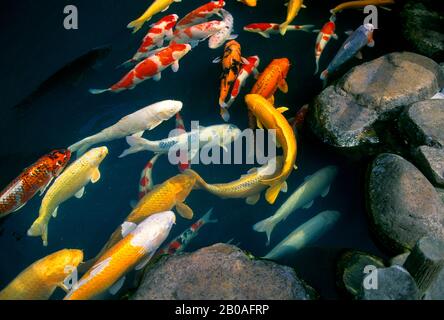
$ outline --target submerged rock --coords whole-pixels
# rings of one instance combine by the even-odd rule
[[[270,261],[250,259],[244,252],[234,246],[223,244],[217,244],[194,252],[171,256],[161,260],[146,272],[139,288],[132,298],[136,300],[167,299],[181,300],[220,299],[244,299],[248,300],[263,299],[286,299],[307,300],[313,298],[314,292],[299,279],[293,269]]]
[[[384,268],[384,262],[381,258],[359,251],[346,251],[339,258],[337,266],[337,283],[339,288],[354,296],[358,294],[364,279],[368,266],[372,266],[378,268]]]
[[[403,268],[397,265],[386,268],[379,268],[375,271],[377,278],[376,288],[367,288],[363,285],[358,296],[358,299],[363,300],[416,300],[420,298],[418,289],[412,276]]]
[[[444,16],[441,1],[420,1],[416,0],[414,1],[409,1],[404,7],[401,13],[402,21],[402,29],[405,37],[415,49],[420,53],[435,59],[440,60],[444,59]]]
[[[421,146],[416,150],[415,155],[416,160],[422,171],[429,179],[434,185],[444,186],[444,149],[439,149],[431,147],[425,146]]]
[[[336,147],[345,148],[352,148],[378,144],[381,140],[377,132],[381,130],[377,127],[378,123],[394,119],[405,107],[419,101],[430,98],[437,93],[444,84],[444,74],[439,65],[429,58],[409,52],[389,54],[356,67],[351,70],[337,83],[328,87],[315,99],[309,114],[308,119],[311,129],[322,141]]]
[[[393,154],[382,154],[376,158],[372,164],[367,184],[367,198],[370,218],[372,223],[372,227],[377,237],[384,246],[392,251],[400,253],[412,249],[420,238],[427,235],[434,236],[440,239],[444,239],[444,205],[436,190],[423,174],[412,164],[401,157]]]
[[[444,147],[444,99],[435,99],[433,100],[427,100],[418,102],[413,104],[404,112],[400,118],[400,127],[407,138],[412,145],[419,146],[425,145],[438,148]]]

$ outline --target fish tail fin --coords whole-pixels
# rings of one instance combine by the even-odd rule
[[[213,213],[213,208],[212,208],[200,219],[206,223],[217,223],[218,221],[218,219],[211,219],[211,217]]]
[[[287,22],[285,22],[283,23],[279,26],[279,28],[280,33],[283,37],[286,34],[289,23]]]
[[[44,247],[48,245],[48,222],[43,219],[39,217],[33,222],[32,226],[28,229],[27,234],[28,236],[32,236],[36,237],[37,236],[41,236],[43,243]]]
[[[132,29],[133,29],[132,32],[133,34],[140,30],[143,27],[144,23],[148,21],[147,19],[146,21],[144,20],[137,19],[135,20],[130,22],[127,26],[127,28]]]
[[[257,223],[253,226],[253,230],[257,232],[264,232],[266,233],[267,239],[266,245],[268,246],[270,243],[271,234],[273,231],[276,224],[274,223],[272,219],[268,218]]]
[[[230,114],[228,110],[227,109],[222,107],[220,110],[220,112],[222,119],[226,122],[228,122],[230,119]]]
[[[303,31],[307,32],[311,32],[312,30],[315,26],[316,25],[312,25],[311,24],[307,25],[301,25],[300,28],[301,26],[300,30]]]
[[[126,140],[130,147],[128,149],[124,150],[122,154],[118,156],[120,157],[118,158],[122,158],[128,155],[142,151],[145,149],[146,142],[147,140],[143,138],[139,137],[132,136],[128,136],[127,135]]]
[[[94,95],[96,95],[101,94],[106,92],[111,91],[109,88],[107,89],[89,89],[89,92]]]

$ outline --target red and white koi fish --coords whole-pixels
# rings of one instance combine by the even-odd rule
[[[257,33],[262,36],[266,38],[270,38],[270,35],[274,34],[278,34],[280,33],[279,29],[280,25],[275,23],[253,23],[244,27],[244,31],[255,33]],[[297,30],[308,32],[315,26],[313,25],[290,25],[287,27],[287,31],[299,31]]]
[[[333,36],[334,39],[338,39],[338,37],[335,33],[335,16],[333,15],[327,23],[323,26],[321,30],[315,30],[312,32],[319,32],[316,42],[315,51],[316,65],[316,69],[314,74],[317,74],[319,70],[319,61],[323,51],[328,43]]]
[[[199,24],[208,20],[207,19],[214,15],[218,15],[220,10],[225,6],[225,1],[220,0],[218,1],[212,1],[205,4],[194,10],[189,13],[176,24],[176,29],[184,29],[194,25]]]
[[[223,21],[213,20],[212,21],[206,22],[183,29],[176,29],[174,32],[173,37],[170,43],[175,43],[180,44],[189,43],[193,47],[197,46],[200,41],[203,41],[225,28],[227,26]]]
[[[243,64],[235,81],[229,98],[228,102],[223,104],[222,107],[226,109],[230,107],[234,102],[239,94],[241,89],[245,84],[250,75],[254,74],[256,77],[259,73],[257,69],[259,65],[260,61],[259,56],[252,56],[242,60]],[[225,121],[229,121],[230,117],[228,111],[223,113],[223,117]]]
[[[149,160],[147,164],[145,166],[141,174],[139,184],[139,200],[141,199],[148,193],[152,190],[154,185],[152,177],[152,172],[154,165],[159,157],[162,155],[160,154],[156,154],[153,158]]]
[[[197,236],[200,229],[205,225],[211,223],[216,223],[219,221],[216,219],[210,219],[214,209],[210,209],[202,218],[197,221],[181,234],[170,242],[170,243],[164,246],[157,252],[155,256],[166,255],[164,254],[172,255],[178,253],[183,252],[186,247],[188,246],[192,239],[193,239]],[[155,258],[152,260],[155,261]]]
[[[173,35],[173,29],[176,24],[178,19],[178,15],[174,14],[166,16],[155,23],[151,25],[151,28],[146,35],[143,40],[141,45],[136,53],[133,57],[122,65],[126,65],[140,61],[148,57],[151,50],[152,50],[156,47],[163,47],[163,45],[165,38],[171,39]]]
[[[171,43],[170,45],[162,49],[153,55],[150,56],[138,64],[118,82],[107,89],[90,89],[90,93],[95,94],[100,94],[108,91],[117,92],[134,89],[139,83],[152,78],[156,81],[161,80],[161,72],[170,66],[172,66],[173,73],[179,71],[179,60],[185,56],[191,49],[190,44],[185,44]]]
[[[216,49],[223,45],[226,41],[232,40],[236,39],[239,36],[235,34],[232,34],[234,26],[234,19],[232,15],[226,10],[221,8],[220,12],[223,18],[223,23],[225,23],[225,28],[213,35],[209,38],[209,48],[214,49]]]

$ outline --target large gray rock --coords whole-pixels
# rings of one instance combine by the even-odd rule
[[[419,292],[414,280],[406,270],[399,266],[395,265],[387,268],[379,268],[373,272],[377,272],[377,288],[365,288],[364,283],[358,295],[358,299],[363,300],[416,300],[420,299]]]
[[[401,157],[393,154],[381,154],[372,163],[367,183],[367,199],[372,228],[380,242],[388,249],[394,252],[399,253],[412,249],[417,241],[422,237],[428,235],[444,239],[444,205],[436,190],[423,174],[412,164]]]
[[[413,0],[415,1],[409,1],[404,7],[401,13],[402,21],[402,28],[404,36],[417,52],[425,55],[439,61],[444,59],[444,11],[442,7],[442,1],[431,0],[425,1]]]
[[[312,298],[313,294],[312,289],[306,286],[296,275],[293,269],[268,261],[252,259],[235,246],[223,244],[217,244],[201,249],[195,252],[171,256],[160,261],[147,271],[133,299],[138,300],[166,299],[183,300],[189,299],[193,300],[208,299],[245,299],[249,300],[256,299],[286,299],[307,300]]]
[[[444,300],[444,268],[440,273],[438,277],[427,292],[426,293],[424,297],[425,300]]]
[[[440,148],[444,147],[444,99],[436,99],[432,100],[426,100],[415,103],[407,108],[400,118],[400,128],[408,139],[411,144],[417,146],[427,145],[433,147]]]
[[[415,159],[422,171],[434,185],[440,186],[444,186],[444,149],[440,149],[427,146],[421,146],[416,150],[415,155],[416,155]]]
[[[359,292],[364,278],[366,274],[365,272],[367,267],[370,266],[378,268],[384,268],[384,261],[380,258],[367,253],[353,250],[343,253],[339,258],[337,266],[337,283],[339,288],[346,291],[350,296],[356,296]]]
[[[444,84],[444,75],[439,65],[429,58],[417,54],[406,52],[389,54],[356,67],[351,70],[337,83],[326,88],[314,101],[309,113],[308,119],[311,129],[322,141],[336,147],[345,148],[351,148],[378,144],[381,140],[377,133],[377,123],[395,118],[405,106],[432,97]]]

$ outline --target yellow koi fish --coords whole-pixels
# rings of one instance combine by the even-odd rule
[[[249,94],[244,98],[249,110],[253,113],[257,120],[259,129],[264,127],[269,130],[275,130],[278,144],[283,148],[283,164],[281,172],[276,176],[267,179],[263,179],[261,182],[271,187],[269,187],[266,192],[266,199],[270,204],[274,203],[280,191],[284,191],[286,187],[285,182],[295,166],[297,151],[297,145],[294,132],[287,120],[281,113],[289,109],[283,107],[275,109],[273,105],[265,98],[257,94]]]
[[[303,0],[289,0],[288,4],[286,5],[288,6],[287,11],[287,17],[285,22],[281,24],[279,28],[280,32],[281,35],[285,35],[288,27],[296,17],[298,14],[301,8],[306,8],[304,4],[303,5]]]
[[[155,14],[166,11],[173,2],[181,2],[181,0],[154,0],[154,1],[149,7],[140,17],[133,21],[128,24],[127,28],[133,28],[133,33],[135,33],[143,27],[144,23],[149,21]]]
[[[0,293],[0,300],[48,300],[58,286],[67,291],[68,290],[63,281],[71,275],[71,274],[83,260],[83,252],[79,250],[64,249],[49,255],[35,262],[23,271],[4,289]]]
[[[131,228],[124,238],[117,243],[103,254],[94,265],[77,283],[73,285],[72,289],[65,298],[65,300],[87,300],[95,298],[109,289],[113,295],[120,289],[124,282],[126,273],[134,269],[139,270],[144,267],[167,237],[175,221],[175,214],[170,211],[154,214],[146,219],[138,225],[132,224]]]
[[[250,7],[256,7],[257,5],[257,0],[237,0],[237,1],[242,3]]]
[[[343,3],[330,10],[331,14],[335,14],[342,11],[346,9],[355,9],[362,8],[368,5],[382,6],[386,5],[395,4],[395,0],[357,0],[355,1],[351,1]]]
[[[80,158],[73,163],[58,177],[43,198],[39,213],[39,217],[33,223],[27,234],[30,236],[41,236],[43,241],[43,245],[47,247],[48,241],[48,224],[51,217],[56,218],[59,205],[73,196],[80,199],[84,193],[85,187],[89,182],[96,183],[100,178],[100,172],[98,167],[108,153],[106,146],[92,149],[86,153]]]
[[[220,184],[209,184],[196,172],[190,169],[186,170],[183,174],[190,174],[196,178],[196,188],[203,189],[212,194],[221,198],[245,198],[247,204],[254,205],[259,201],[261,192],[266,189],[266,185],[261,182],[263,179],[272,178],[280,173],[282,166],[282,157],[279,156],[270,160],[267,164],[259,168],[252,168],[247,174],[243,175],[237,180],[232,182]]]
[[[190,220],[193,216],[193,210],[184,203],[185,200],[193,189],[196,182],[196,178],[189,175],[179,174],[167,180],[163,183],[157,186],[143,197],[118,229],[114,231],[110,238],[97,256],[93,259],[85,263],[82,269],[87,267],[105,252],[121,240],[126,232],[128,225],[137,224],[153,214],[160,212],[168,211],[176,208],[177,212],[183,217]]]

